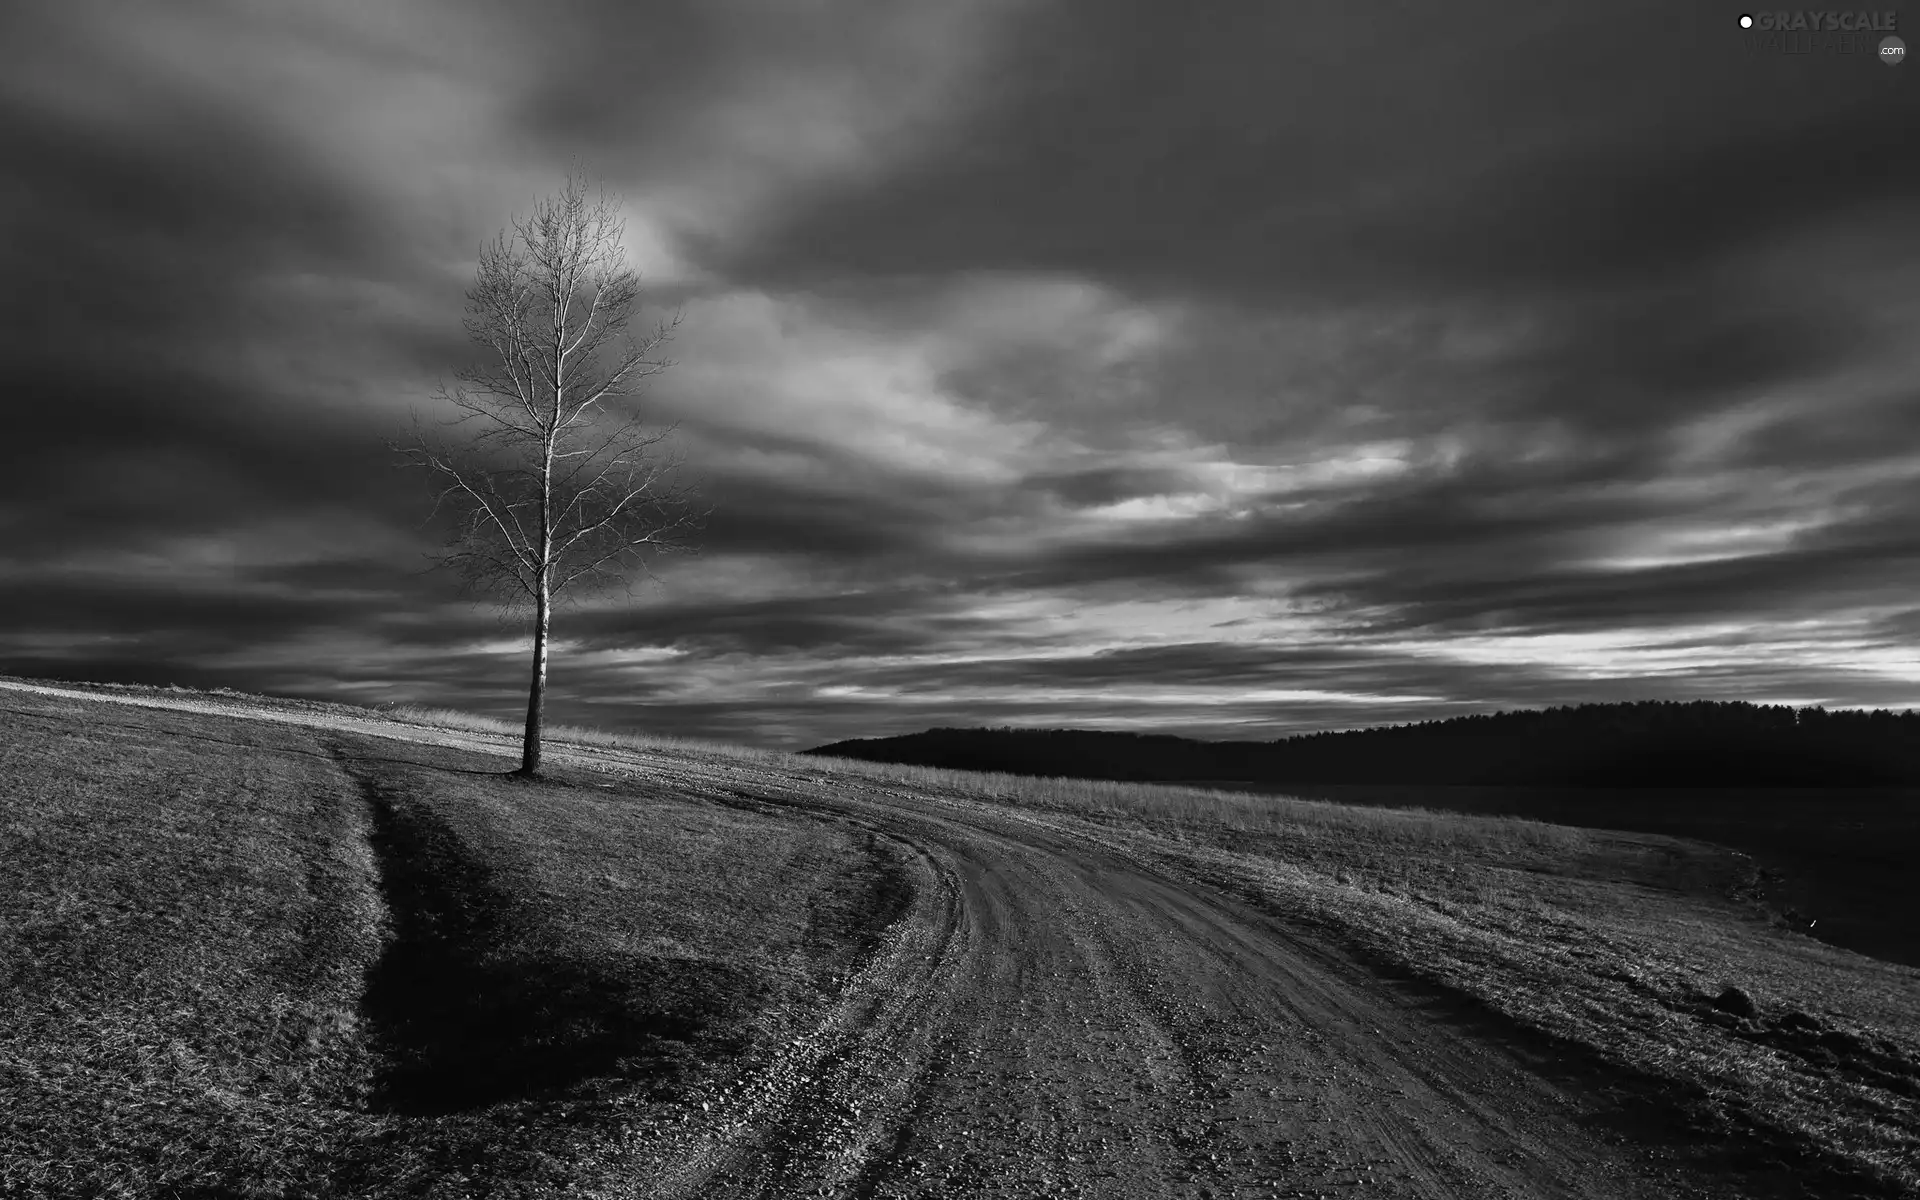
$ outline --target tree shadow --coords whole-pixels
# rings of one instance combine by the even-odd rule
[[[429,807],[375,778],[355,774],[373,811],[373,840],[393,923],[392,938],[369,977],[363,1006],[383,1061],[370,1101],[374,1110],[409,1115],[446,1115],[565,1089],[597,1077],[647,1083],[669,1093],[692,1065],[739,1048],[734,1017],[759,982],[746,971],[703,960],[629,956],[603,961],[530,950],[530,914]]]

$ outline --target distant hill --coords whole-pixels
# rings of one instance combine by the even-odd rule
[[[1548,708],[1254,742],[1211,742],[1164,735],[1056,729],[940,728],[903,736],[836,742],[804,753],[1015,774],[1159,782],[1209,780],[1249,782],[1648,787],[1920,785],[1920,712],[1858,712],[1721,702],[1650,701]]]

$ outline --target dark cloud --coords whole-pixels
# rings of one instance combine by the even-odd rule
[[[895,477],[836,460],[829,452],[819,456],[838,471],[824,478],[794,479],[754,472],[751,467],[721,463],[703,473],[702,499],[713,507],[701,530],[700,543],[705,553],[819,557],[837,563],[881,562],[891,564],[921,556],[939,531],[964,520],[966,508],[980,506],[979,498],[961,495],[938,482]]]
[[[1586,531],[1660,513],[1655,499],[1603,491],[1597,484],[1633,478],[1618,467],[1619,455],[1591,463],[1553,461],[1531,467],[1468,458],[1450,469],[1356,489],[1305,489],[1252,498],[1259,507],[1245,514],[1145,529],[1101,543],[1082,544],[1050,556],[1044,575],[1053,585],[1182,576],[1211,567],[1310,565],[1317,563],[1388,564],[1400,578],[1426,564],[1444,563],[1455,572],[1484,557],[1524,570],[1564,555],[1568,540]]]
[[[1682,287],[1654,288],[1598,296],[1566,306],[1552,328],[1502,367],[1512,384],[1507,405],[1487,406],[1494,411],[1542,412],[1594,429],[1662,428],[1688,411],[1714,407],[1755,388],[1813,380],[1872,349],[1872,333],[1848,314],[1787,298],[1756,297],[1733,286],[1702,282]]]
[[[794,209],[760,241],[734,250],[742,269],[793,279],[998,268],[1072,271],[1148,289],[1266,297],[1418,288],[1450,295],[1513,287],[1554,290],[1674,277],[1822,215],[1911,200],[1920,170],[1900,148],[1920,133],[1920,105],[1863,57],[1750,55],[1729,13],[1649,3],[1582,9],[1472,5],[1430,10],[1331,6],[1161,5],[1059,4],[1039,8],[959,132],[875,183],[865,180]]]
[[[909,654],[956,632],[945,622],[930,619],[920,608],[939,599],[904,588],[809,597],[783,597],[739,603],[651,604],[642,614],[591,614],[574,621],[573,636],[592,648],[612,648],[628,643],[639,633],[649,642],[710,655],[736,654],[778,656],[802,652],[814,656]],[[970,622],[978,633],[991,632],[985,622]]]
[[[1888,381],[1883,392],[1869,397],[1867,403],[1836,402],[1830,405],[1814,405],[1786,414],[1747,437],[1740,451],[1740,462],[1756,467],[1786,470],[1840,470],[1863,467],[1902,458],[1907,448],[1920,443],[1920,387],[1905,379]]]
[[[1178,470],[1122,464],[1057,474],[1034,476],[1025,481],[1026,487],[1068,506],[1084,508],[1115,504],[1128,499],[1157,496],[1181,490],[1191,485],[1190,476]]]
[[[661,306],[687,305],[674,368],[649,395],[713,508],[698,555],[661,559],[630,596],[583,598],[556,625],[554,718],[793,746],[956,723],[1071,724],[1241,737],[1537,705],[1649,697],[1904,705],[1914,687],[1920,254],[1906,216],[1920,192],[1913,72],[1821,46],[1801,55],[1749,41],[1713,6],[1150,4],[1135,0],[963,5],[577,4],[549,13],[500,4],[275,12],[207,4],[15,7],[0,43],[0,354],[14,414],[0,448],[0,670],[469,705],[510,718],[525,701],[524,627],[420,569],[436,538],[422,481],[395,469],[385,443],[471,353],[459,323],[475,247],[578,163],[625,197],[631,253]]]

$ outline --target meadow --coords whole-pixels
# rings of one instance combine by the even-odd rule
[[[1797,929],[1830,944],[1908,966],[1920,967],[1920,923],[1911,918],[1920,902],[1912,865],[1920,859],[1920,788],[1576,788],[1299,784],[1286,786],[1216,783],[1189,784],[1209,789],[1317,798],[1355,806],[1426,809],[1467,814],[1517,816],[1567,825],[1689,838],[1725,846],[1754,858],[1757,887],[1783,927]]]
[[[197,713],[138,709],[6,692],[0,702],[0,935],[8,968],[0,1008],[0,1192],[32,1196],[546,1196],[617,1176],[619,1131],[647,1127],[698,1079],[748,1066],[819,1013],[903,903],[900,874],[881,849],[848,827],[781,811],[879,784],[903,806],[991,805],[1097,841],[1269,913],[1536,1053],[1543,1072],[1580,1067],[1591,1085],[1660,1113],[1709,1169],[1728,1154],[1826,1195],[1920,1195],[1920,971],[1824,944],[1784,926],[1761,866],[1745,853],[1665,833],[1607,831],[1513,816],[1206,789],[998,775],[790,755],[710,743],[557,726],[550,743],[605,752],[606,771],[563,767],[538,784],[505,777],[503,760],[469,751]],[[512,723],[429,707],[369,709],[223,694],[117,689],[206,703],[329,714],[514,742]],[[719,804],[657,782],[719,773],[742,800]]]
[[[687,1083],[806,1023],[899,903],[897,882],[869,844],[834,826],[605,787],[607,781],[565,770],[530,785],[469,752],[324,733],[299,726],[0,693],[0,1069],[0,1196],[243,1197],[549,1195],[608,1175],[608,1139],[673,1101]]]

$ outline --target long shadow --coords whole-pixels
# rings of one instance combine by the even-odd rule
[[[646,1082],[668,1091],[700,1059],[729,1049],[728,1009],[753,982],[719,964],[673,959],[583,961],[527,950],[527,913],[430,807],[391,782],[343,761],[371,804],[375,848],[394,927],[392,939],[370,975],[364,1005],[384,1061],[370,1103],[375,1110],[411,1115],[443,1115],[561,1090],[597,1077]]]

